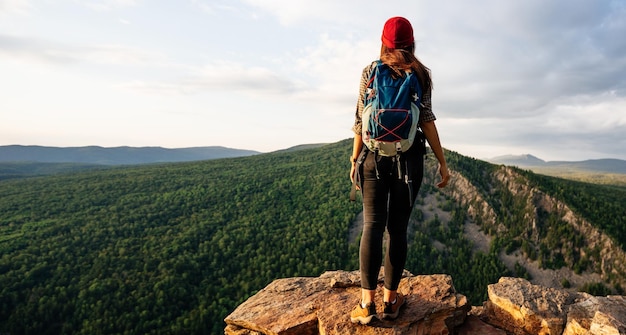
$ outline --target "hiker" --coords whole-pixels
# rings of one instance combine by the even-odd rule
[[[441,188],[447,185],[450,177],[431,107],[431,97],[432,83],[429,69],[416,58],[413,29],[409,21],[402,17],[393,17],[386,21],[383,29],[380,59],[365,67],[362,73],[353,129],[355,133],[351,160],[352,164],[350,176],[356,187],[361,190],[363,202],[363,229],[360,246],[361,300],[351,313],[351,322],[367,324],[376,316],[376,305],[374,300],[377,284],[377,279],[382,261],[383,234],[386,228],[389,234],[384,262],[383,318],[396,319],[406,298],[397,291],[405,265],[407,254],[407,228],[410,215],[423,178],[423,164],[425,152],[425,137],[439,163],[439,173],[442,180],[436,184]],[[408,139],[413,142],[406,151],[390,155],[382,155],[377,148],[371,149],[368,144],[372,141],[368,132],[364,135],[363,130],[367,121],[364,116],[366,93],[371,91],[372,74],[376,71],[379,76],[391,74],[396,77],[404,77],[413,74],[419,84],[416,89],[420,91],[418,131],[413,133],[415,138]],[[417,92],[411,96],[417,98]]]

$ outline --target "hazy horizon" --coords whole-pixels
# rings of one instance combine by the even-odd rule
[[[146,148],[160,148],[170,150],[204,148],[220,148],[244,151],[249,151],[258,152],[259,154],[275,152],[301,146],[321,144],[331,144],[335,142],[329,142],[327,143],[303,143],[270,151],[262,151],[246,148],[229,147],[218,145],[197,146],[187,147],[167,147],[150,145],[144,146],[132,146],[128,145],[112,146],[89,145],[69,146],[58,146],[36,145],[10,144],[0,145],[0,147],[17,146],[30,147],[53,148],[68,149],[93,147],[107,149],[130,148],[135,148],[139,149]],[[477,159],[486,160],[492,160],[510,158],[519,158],[528,155],[545,162],[554,162],[558,161],[571,162],[594,160],[614,159],[619,160],[626,161],[623,159],[612,157],[590,158],[575,160],[562,160],[552,159],[544,157],[540,157],[532,153],[506,154],[488,157],[477,157],[465,154],[457,151],[461,155]]]

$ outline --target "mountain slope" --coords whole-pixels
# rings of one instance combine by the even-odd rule
[[[0,162],[0,180],[49,175],[78,172],[85,170],[93,170],[110,168],[109,166],[94,164],[72,163],[50,163],[28,162]]]
[[[519,265],[510,262],[515,261],[540,270],[553,270],[547,281],[537,278],[538,283],[548,286],[560,286],[564,282],[579,288],[587,283],[579,281],[591,278],[615,287],[618,292],[626,285],[626,254],[623,249],[626,244],[626,228],[622,224],[624,209],[623,199],[626,199],[626,189],[617,187],[613,188],[564,180],[538,175],[513,168],[500,166],[483,169],[481,176],[465,172],[455,175],[454,185],[447,191],[459,202],[468,206],[468,213],[491,238],[491,248],[499,253],[501,261],[509,261],[509,269]],[[489,180],[481,186],[470,179]],[[584,273],[594,274],[594,276],[580,277]]]
[[[357,214],[358,206],[347,201],[350,148],[343,142],[318,149],[200,162],[139,166],[0,182],[0,309],[0,333],[73,333],[77,334],[108,333],[175,333],[222,334],[222,318],[239,303],[277,277],[318,275],[326,269],[354,268],[355,256],[349,257],[345,238],[350,220]]]

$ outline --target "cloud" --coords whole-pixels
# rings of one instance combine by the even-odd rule
[[[626,114],[620,112],[626,109],[626,98],[617,96],[611,92],[598,97],[585,96],[571,97],[557,102],[553,105],[543,107],[541,115],[521,115],[517,118],[495,117],[469,118],[451,118],[445,117],[440,120],[440,129],[445,146],[463,153],[472,152],[480,158],[494,157],[498,155],[530,153],[549,160],[568,160],[572,157],[596,158],[617,157],[624,159],[623,150],[626,145]]]
[[[626,36],[626,7],[622,2],[586,0],[544,2],[537,0],[509,2],[486,0],[479,4],[468,2],[455,2],[452,7],[447,1],[413,5],[419,14],[403,10],[413,21],[417,43],[417,54],[433,71],[438,102],[448,115],[462,117],[484,117],[536,115],[562,97],[603,94],[609,91],[626,96],[626,39],[619,36]],[[350,67],[375,56],[379,44],[378,35],[386,16],[384,9],[372,14],[376,2],[368,1],[351,2],[318,1],[315,6],[304,6],[298,1],[276,0],[247,0],[246,3],[274,16],[285,25],[314,27],[319,33],[318,44],[309,46],[312,55],[299,61],[308,65],[307,71],[329,67],[342,72],[340,62]],[[353,80],[345,76],[327,76],[328,70],[315,72],[319,85],[337,85],[336,80]],[[359,27],[367,27],[366,32],[356,33],[348,28],[354,21],[360,19]],[[371,57],[350,54],[350,59],[344,55],[351,48]],[[393,12],[396,2],[392,1],[390,7]],[[344,27],[345,31],[336,31],[337,27]]]
[[[305,84],[292,80],[273,71],[268,68],[259,66],[249,66],[239,63],[223,61],[218,61],[192,70],[187,75],[170,80],[148,81],[134,81],[121,84],[119,87],[140,91],[151,94],[200,94],[222,92],[226,91],[244,93],[251,96],[277,95],[288,96],[301,89]]]
[[[276,16],[283,25],[288,26],[304,23],[302,21],[332,21],[335,23],[347,20],[356,20],[345,14],[354,10],[356,1],[317,0],[313,6],[304,6],[300,1],[278,0],[243,0],[243,2],[251,6],[258,8],[271,15]]]
[[[109,11],[118,8],[129,7],[136,6],[139,2],[139,0],[73,0],[77,3],[81,5],[92,9],[98,11]]]
[[[107,64],[145,66],[165,63],[165,57],[159,53],[147,51],[143,49],[121,45],[104,45],[106,44],[84,46],[80,45],[70,45],[58,42],[35,38],[6,35],[0,34],[0,55],[16,61],[31,61],[51,65],[64,65],[81,63],[98,64]]]
[[[626,35],[626,26],[616,23],[626,21],[626,12],[622,9],[616,11],[610,2],[584,1],[567,1],[551,2],[529,1],[509,3],[488,1],[480,6],[473,6],[468,3],[452,11],[442,9],[444,15],[436,17],[442,21],[426,22],[434,34],[424,41],[424,54],[431,59],[435,77],[435,87],[441,89],[443,107],[452,115],[467,117],[534,115],[563,97],[582,95],[599,95],[612,91],[624,96],[626,79],[626,53],[616,54],[613,50],[623,50],[626,46],[626,40],[615,37]],[[466,18],[481,17],[477,21]]]
[[[182,64],[170,66],[182,69],[174,78],[164,78],[160,80],[135,80],[124,83],[120,87],[137,90],[147,93],[158,94],[200,94],[210,91],[226,91],[231,90],[244,93],[251,96],[270,95],[297,100],[303,103],[326,105],[331,112],[351,114],[357,98],[358,84],[363,67],[376,57],[378,42],[359,40],[350,35],[333,37],[328,34],[321,34],[304,48],[298,49],[289,49],[282,55],[272,59],[244,58],[237,60],[213,60],[203,65],[184,68]],[[339,105],[344,108],[331,108]]]
[[[554,132],[568,132],[575,128],[578,133],[589,133],[593,134],[597,133],[610,132],[615,129],[626,126],[626,114],[619,112],[626,108],[626,97],[619,97],[612,93],[607,93],[600,96],[587,96],[574,98],[552,107],[544,122],[539,126]]]
[[[26,14],[31,11],[33,7],[29,0],[0,0],[0,17],[4,14]]]
[[[218,15],[222,12],[238,13],[243,11],[240,7],[233,5],[233,1],[206,0],[191,0],[192,5],[204,12],[208,14],[214,15]]]
[[[4,55],[4,57],[15,59],[30,60],[46,63],[55,63],[60,64],[72,62],[74,57],[63,56],[68,52],[58,52],[68,47],[56,46],[53,44],[43,40],[35,38],[27,38],[0,34],[0,56]]]

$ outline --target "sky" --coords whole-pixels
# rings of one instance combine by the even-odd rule
[[[389,0],[385,1],[355,0],[0,0],[0,145],[87,146],[159,146],[169,148],[219,146],[268,152],[307,143],[332,143],[351,137],[361,69],[379,57],[382,27],[389,17],[404,16],[413,24],[417,56],[431,71],[434,84],[433,110],[443,147],[480,160],[508,154],[531,154],[548,161],[626,157],[626,1],[592,0],[457,0]]]

